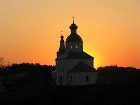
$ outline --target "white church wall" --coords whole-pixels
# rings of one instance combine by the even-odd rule
[[[63,70],[64,72],[63,68],[64,70],[63,65],[64,67],[62,60],[58,60],[57,58],[56,62],[56,66],[55,71],[56,69],[56,74],[57,80],[56,81],[59,86],[60,82],[62,83],[63,82],[62,78],[63,80]]]
[[[56,70],[56,74],[57,80],[56,81],[57,85],[61,85],[59,84],[66,85],[67,83],[67,74],[66,76],[67,69],[65,65],[66,65],[65,62],[65,60],[61,59],[62,60],[57,59],[56,62],[57,62],[56,65],[57,63],[55,70]]]
[[[66,59],[62,60],[59,60],[57,61],[58,65],[57,66],[59,67],[56,68],[57,78],[57,84],[60,84],[60,78],[62,78],[62,83],[63,85],[67,85],[68,81],[69,81],[69,77],[67,76],[67,72],[70,70],[76,65],[80,62],[83,62],[87,64],[91,67],[93,67],[93,60],[91,59],[70,59],[64,60]]]
[[[69,85],[85,85],[96,84],[97,78],[97,73],[95,72],[76,72],[78,73],[73,72],[75,73],[71,73],[69,77]],[[88,81],[87,79],[88,77]]]
[[[93,67],[93,63],[92,59],[68,59],[64,61],[64,67],[66,68],[63,68],[67,71],[69,71],[70,70],[80,62],[83,62],[91,67]]]
[[[61,59],[62,60],[56,60],[56,65],[57,63],[56,68],[56,73],[57,81],[56,81],[58,86],[59,84],[60,86],[60,81],[62,85],[67,85],[69,81],[69,76],[67,76],[67,72],[69,71],[80,62],[84,62],[85,63],[91,67],[93,67],[93,60],[91,59],[69,59],[65,60]],[[88,74],[92,76],[90,77],[93,77],[95,81],[95,75],[94,75],[90,72],[88,72],[92,74]],[[87,72],[83,72],[85,73],[80,75],[87,75]],[[79,77],[75,77],[73,78],[77,78]],[[82,78],[85,76],[80,77]],[[77,74],[76,74],[77,76],[79,75]],[[89,81],[88,85],[90,83]],[[80,79],[76,80],[77,81]]]

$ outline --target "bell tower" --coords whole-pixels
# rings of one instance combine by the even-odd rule
[[[64,36],[62,35],[61,35],[60,39],[61,37],[59,50],[57,53],[57,57],[61,55],[65,52],[65,45]]]
[[[73,22],[69,28],[70,28],[71,32],[71,34],[67,37],[66,42],[66,48],[68,51],[77,52],[82,52],[83,50],[83,43],[82,39],[77,33],[78,26],[75,24],[74,19],[73,17]]]

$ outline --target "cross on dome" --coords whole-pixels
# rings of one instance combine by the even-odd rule
[[[73,15],[72,19],[73,17],[73,25],[74,23],[74,19],[75,17]]]
[[[74,23],[74,18],[76,17],[71,17],[73,18],[73,22],[70,27],[71,30],[75,30],[79,27]]]

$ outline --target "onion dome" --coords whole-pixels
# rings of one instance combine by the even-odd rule
[[[67,43],[72,42],[83,42],[81,37],[77,34],[75,33],[76,34],[71,34],[67,37],[66,41]]]
[[[83,42],[81,37],[78,35],[76,31],[78,27],[74,22],[74,18],[73,21],[73,22],[70,27],[71,31],[71,34],[67,37],[66,42],[66,43],[73,42]]]
[[[74,21],[73,24],[70,25],[72,26],[68,27],[72,30],[76,30],[78,27],[75,23],[74,25]]]

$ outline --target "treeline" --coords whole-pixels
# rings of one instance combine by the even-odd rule
[[[112,72],[112,71],[116,72],[120,72],[125,71],[123,72],[127,71],[125,72],[130,71],[138,71],[138,69],[133,67],[119,67],[116,65],[112,65],[114,66],[106,66],[102,67],[102,66],[97,68],[97,70],[101,71],[105,71]]]
[[[99,67],[97,70],[98,76],[97,83],[96,85],[86,86],[55,86],[50,84],[52,81],[49,76],[55,70],[55,66],[50,66],[37,64],[23,63],[21,64],[14,64],[10,66],[5,67],[1,67],[0,70],[1,75],[0,77],[4,75],[1,74],[6,74],[6,78],[3,84],[5,90],[3,91],[8,91],[0,94],[0,103],[4,105],[24,105],[28,104],[47,105],[59,105],[64,104],[67,102],[72,105],[87,105],[93,103],[91,104],[97,105],[101,104],[106,105],[138,105],[140,104],[139,97],[137,97],[139,94],[140,90],[140,70],[133,67],[123,67],[111,66]],[[129,83],[131,84],[126,84]]]
[[[23,72],[21,73],[30,72],[35,72],[39,71],[37,72],[43,71],[50,72],[54,71],[54,66],[50,65],[41,65],[38,63],[32,64],[34,63],[22,63],[20,64],[13,64],[10,66],[1,66],[0,68],[0,72],[7,73],[14,73],[18,72],[16,73]]]
[[[132,84],[136,83],[136,84],[140,82],[140,70],[136,68],[132,67],[125,67],[109,66],[104,66],[106,67],[101,67],[97,68],[98,77],[97,81],[98,79],[97,83],[102,84],[114,84],[118,83],[116,84],[127,83],[134,83]]]
[[[31,63],[22,63],[20,64],[13,64],[10,66],[1,66],[0,69],[0,82],[1,86],[5,87],[6,89],[10,88],[11,89],[13,88],[18,89],[24,87],[24,88],[27,87],[41,86],[48,85],[55,85],[55,66],[49,65],[41,65],[38,63],[35,64]],[[137,69],[133,67],[126,67],[108,66],[103,66],[105,67],[101,67],[97,68],[97,71],[96,71],[98,75],[97,78],[97,84],[116,84],[129,83],[138,84],[140,81],[140,70]],[[54,76],[53,74],[54,72]]]
[[[3,67],[5,66],[0,67],[0,91],[10,91],[17,90],[22,88],[26,88],[39,86],[50,85],[51,83],[51,75],[54,70],[55,70],[55,66],[49,65],[41,65],[38,63],[35,64],[31,63],[23,63],[19,64],[12,64],[11,66],[7,66]]]

